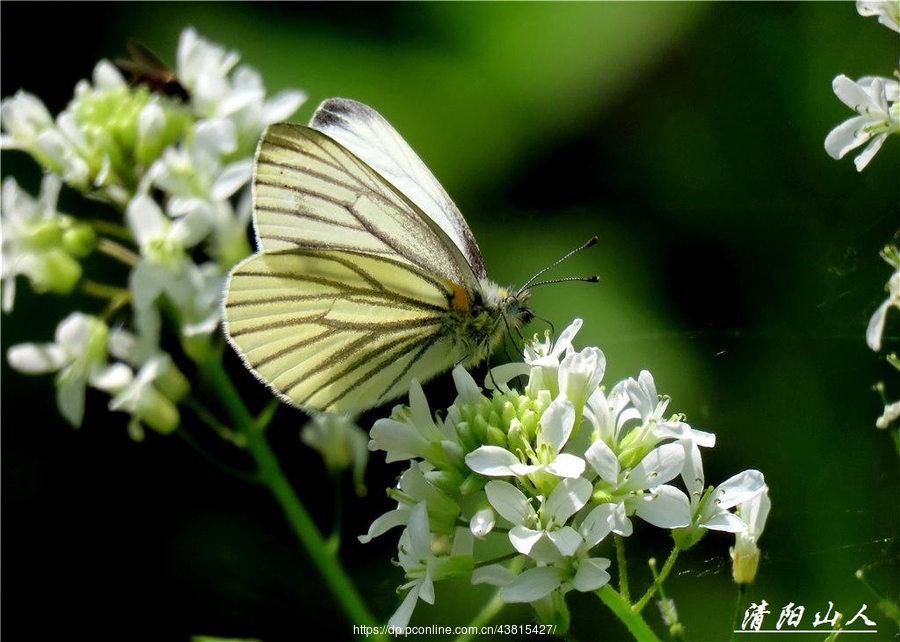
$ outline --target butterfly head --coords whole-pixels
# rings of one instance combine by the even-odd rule
[[[517,290],[498,285],[486,279],[481,279],[477,290],[466,311],[459,320],[457,335],[467,346],[466,351],[469,356],[466,363],[472,365],[482,362],[500,345],[507,334],[516,332],[533,318],[533,313],[527,304],[530,293],[526,288]]]

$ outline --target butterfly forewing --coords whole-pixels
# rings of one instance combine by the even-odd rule
[[[475,275],[460,251],[441,229],[410,201],[353,154],[320,132],[298,125],[278,124],[269,127],[259,146],[254,177],[254,218],[260,251],[269,252],[298,248],[347,250],[390,257],[436,274],[472,290],[476,285]]]
[[[298,250],[258,254],[237,265],[230,278],[225,306],[229,337],[250,368],[292,403],[301,407],[337,411],[360,410],[405,393],[412,378],[427,380],[464,356],[448,335],[446,316],[452,289],[446,282],[413,266],[385,257],[337,251]]]
[[[377,111],[362,103],[344,98],[332,98],[323,102],[313,116],[310,126],[326,134],[356,155],[415,204],[444,231],[462,253],[478,278],[488,278],[483,259],[473,235],[464,218],[436,178],[396,130]]]

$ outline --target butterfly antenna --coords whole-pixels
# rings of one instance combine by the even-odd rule
[[[568,252],[564,255],[540,270],[531,277],[519,290],[520,293],[535,286],[569,281],[594,282],[599,282],[599,276],[583,277],[572,277],[541,281],[536,281],[539,277],[562,262],[574,255],[594,245],[598,242],[598,237],[595,235],[580,246]]]

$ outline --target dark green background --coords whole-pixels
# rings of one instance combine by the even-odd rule
[[[861,566],[886,593],[897,598],[898,460],[889,438],[873,426],[883,407],[871,385],[885,378],[892,400],[900,396],[899,376],[864,345],[864,330],[891,272],[877,252],[898,231],[898,140],[894,136],[861,175],[848,158],[836,163],[822,149],[826,133],[851,114],[830,91],[833,76],[891,75],[897,60],[897,34],[857,14],[853,3],[354,4],[2,3],[2,96],[23,88],[42,96],[54,113],[65,107],[77,79],[89,76],[96,59],[122,56],[128,39],[138,39],[172,63],[179,32],[189,23],[210,39],[242,51],[243,61],[260,69],[270,91],[300,87],[311,96],[294,120],[305,121],[318,101],[335,94],[365,101],[383,113],[416,149],[468,217],[496,281],[518,283],[594,233],[601,243],[555,270],[560,275],[600,274],[600,285],[567,284],[537,289],[532,300],[537,313],[560,329],[577,316],[586,320],[577,345],[599,345],[608,356],[608,383],[647,369],[694,426],[717,433],[718,446],[704,457],[708,484],[750,467],[764,471],[774,505],[761,544],[765,557],[747,600],[769,602],[769,629],[786,603],[805,605],[804,629],[829,601],[851,618],[864,602],[885,639],[897,633],[853,574]],[[104,395],[91,393],[84,427],[76,432],[57,416],[50,377],[25,378],[2,365],[3,628],[8,640],[72,636],[103,640],[181,640],[198,633],[279,641],[351,634],[266,492],[221,473],[176,436],[130,442],[123,416],[106,413]],[[735,595],[727,553],[732,537],[714,533],[683,557],[666,589],[676,601],[690,640],[727,639]],[[385,467],[375,456],[366,500],[344,497],[344,553],[350,571],[380,617],[391,614],[401,573],[389,564],[398,532],[363,548],[354,537],[391,505],[380,492],[401,469]],[[300,495],[327,531],[333,523],[333,491],[318,460],[298,443],[301,415],[284,408],[271,434]],[[3,350],[16,342],[48,340],[73,301],[32,296],[21,282],[15,312],[3,318]],[[412,623],[465,624],[484,593],[460,586],[438,588],[436,608],[420,605]],[[624,639],[625,632],[591,596],[573,596],[573,634],[579,640]],[[667,556],[668,542],[641,523],[629,543],[633,584],[646,586],[645,558]],[[40,175],[22,154],[4,152],[3,169],[34,188]],[[228,360],[256,408],[266,399],[263,390]],[[897,350],[898,312],[889,319],[886,347]],[[503,621],[529,622],[528,609],[510,608]],[[76,211],[79,198],[64,193],[62,210]],[[226,451],[228,464],[246,468],[250,462]]]

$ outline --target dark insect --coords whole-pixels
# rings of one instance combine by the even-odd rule
[[[189,92],[179,81],[175,73],[151,51],[139,43],[132,41],[127,44],[130,59],[119,59],[115,61],[116,66],[128,79],[132,86],[144,85],[154,92],[178,99],[184,102],[188,102],[190,98]]]

